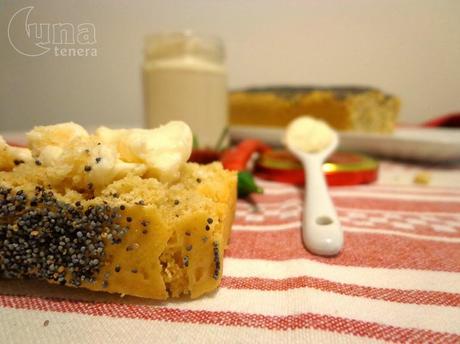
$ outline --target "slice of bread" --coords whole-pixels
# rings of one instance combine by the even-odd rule
[[[104,183],[92,183],[88,176],[89,166],[86,149],[72,151],[77,172],[68,173],[65,178],[55,178],[65,166],[51,165],[32,159],[4,169],[0,173],[0,275],[7,278],[37,278],[64,285],[155,299],[163,299],[185,295],[195,298],[218,287],[222,275],[224,250],[227,246],[236,203],[236,174],[223,169],[220,163],[205,165],[184,162],[179,168],[177,178],[166,182],[137,173],[128,173],[122,176],[112,176]],[[93,148],[86,140],[86,146]],[[9,159],[4,152],[3,159]]]

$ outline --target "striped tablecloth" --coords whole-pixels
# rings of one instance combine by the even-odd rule
[[[382,162],[379,182],[372,185],[332,188],[331,192],[345,231],[345,249],[339,256],[332,258],[316,257],[304,250],[301,241],[300,229],[302,190],[292,186],[262,181],[266,194],[255,197],[255,204],[239,201],[229,249],[226,254],[222,286],[217,292],[197,300],[177,300],[169,302],[155,302],[110,296],[35,282],[0,281],[0,343],[13,343],[267,343],[300,342],[298,343],[402,342],[460,343],[460,166],[431,167],[389,162]],[[413,184],[414,175],[423,170],[431,173],[431,185],[423,186]]]

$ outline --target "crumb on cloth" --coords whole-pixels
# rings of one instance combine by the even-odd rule
[[[415,184],[424,185],[428,185],[431,181],[431,173],[425,171],[421,171],[416,173],[413,179],[413,183]]]

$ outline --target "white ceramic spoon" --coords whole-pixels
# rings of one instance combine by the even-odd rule
[[[314,254],[326,256],[330,256],[338,254],[342,248],[343,244],[343,232],[334,206],[329,195],[324,175],[322,169],[323,162],[337,148],[339,140],[337,133],[333,131],[333,138],[328,146],[324,149],[320,151],[312,153],[305,152],[292,144],[286,143],[289,150],[302,162],[305,173],[305,200],[303,208],[303,220],[302,227],[303,241],[308,250]]]

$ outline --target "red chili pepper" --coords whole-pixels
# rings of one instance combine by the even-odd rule
[[[242,141],[236,146],[225,151],[222,155],[220,159],[223,165],[223,167],[230,170],[241,171],[245,170],[248,162],[253,154],[257,152],[261,153],[271,149],[268,145],[259,140],[252,139],[248,139]]]

